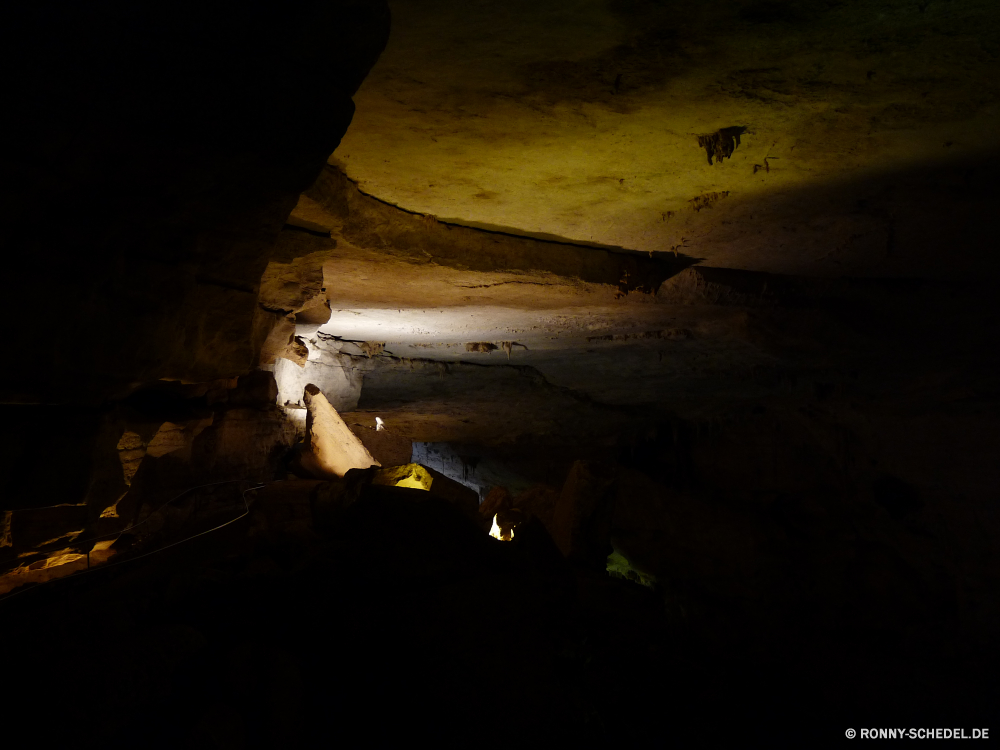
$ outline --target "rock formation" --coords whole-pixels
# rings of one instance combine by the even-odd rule
[[[4,320],[19,332],[0,381],[0,621],[10,734],[67,746],[286,747],[397,745],[418,738],[445,744],[513,746],[826,745],[852,725],[986,727],[1000,700],[989,678],[1000,664],[1000,524],[994,508],[1000,475],[995,122],[1000,5],[984,0],[721,1],[698,5],[633,1],[461,3],[444,0],[305,0],[293,6],[148,6],[104,0],[75,7],[23,4],[5,16],[3,49],[11,136],[0,166]]]
[[[305,387],[304,399],[308,412],[305,450],[300,458],[300,464],[305,471],[319,478],[330,477],[342,477],[351,469],[363,469],[381,465],[371,455],[316,386],[310,384]]]

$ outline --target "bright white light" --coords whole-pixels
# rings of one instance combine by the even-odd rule
[[[379,417],[375,417],[376,425],[376,429],[377,431],[381,431],[385,429],[384,423],[382,419]]]
[[[471,341],[491,341],[510,340],[531,330],[538,330],[553,317],[550,312],[488,306],[457,306],[453,307],[418,309],[380,309],[374,308],[334,309],[328,322],[319,329],[321,333],[336,336],[349,341],[386,342],[386,348],[392,351],[392,344],[409,343],[463,343]]]
[[[509,530],[508,535],[504,535],[498,525],[497,518],[498,514],[494,514],[492,527],[489,533],[491,537],[498,539],[498,540],[509,541],[513,539],[514,533],[513,529]]]

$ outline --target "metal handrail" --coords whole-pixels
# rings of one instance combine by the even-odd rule
[[[92,567],[90,565],[90,550],[87,551],[87,568],[67,576],[40,582],[28,588],[20,588],[0,597],[0,603],[4,602],[17,595],[36,590],[44,585],[74,579],[91,572],[101,571],[118,565],[136,561],[171,548],[196,538],[223,528],[249,515],[249,505],[246,499],[246,493],[262,488],[265,483],[258,483],[242,491],[241,495],[244,502],[245,510],[241,515],[224,523],[191,536],[137,556]],[[191,491],[205,487],[250,481],[246,479],[239,479],[207,483],[191,487],[183,491],[160,506],[156,510],[163,508]],[[119,536],[138,527],[152,519],[152,512],[148,518],[123,530],[81,540],[87,542],[118,535]],[[44,506],[48,507],[61,507],[59,506]]]

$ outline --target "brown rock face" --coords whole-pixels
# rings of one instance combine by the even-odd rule
[[[511,509],[511,498],[507,489],[502,487],[492,487],[479,507],[479,511],[486,520],[490,520],[499,512]]]
[[[446,501],[459,511],[462,515],[478,524],[481,518],[478,512],[479,500],[477,493],[467,487],[435,470],[425,468],[434,479],[429,493]]]
[[[127,391],[131,384],[166,377],[194,381],[241,374],[254,366],[262,341],[252,333],[258,286],[272,243],[301,191],[308,187],[348,126],[354,110],[351,97],[384,45],[388,30],[388,8],[379,0],[309,1],[284,8],[245,7],[236,16],[221,8],[160,9],[107,0],[85,6],[39,4],[18,8],[5,21],[4,89],[17,112],[11,141],[18,144],[2,162],[0,207],[5,301],[17,318],[31,318],[33,330],[55,332],[62,344],[36,348],[31,368],[5,371],[0,396],[6,402],[91,401]],[[287,107],[295,101],[311,102],[297,114]],[[73,388],[59,387],[72,371]]]
[[[527,516],[535,516],[548,529],[552,529],[555,511],[559,498],[559,493],[546,486],[538,485],[530,488],[516,497],[514,501],[514,507],[521,511]]]
[[[996,127],[1000,5],[994,0],[723,0],[701,5],[644,0],[504,1],[396,0],[392,46],[359,90],[388,36],[386,0],[314,0],[231,11],[102,0],[60,9],[41,1],[8,11],[1,28],[11,135],[0,169],[0,234],[10,356],[0,376],[0,599],[1,642],[3,677],[80,745],[133,746],[154,727],[163,746],[401,746],[417,736],[552,747],[679,745],[745,746],[783,726],[797,746],[823,746],[804,737],[866,715],[897,726],[986,726],[1000,698],[975,683],[1000,669],[1000,515],[1000,378]],[[39,701],[70,663],[85,683],[68,701]]]
[[[603,568],[608,553],[613,505],[614,469],[581,461],[574,464],[562,488],[555,510],[553,524],[554,540],[562,553],[571,561],[585,567]]]
[[[380,464],[370,454],[359,439],[353,434],[344,421],[319,389],[313,385],[308,385],[305,390],[304,400],[308,410],[307,425],[307,448],[302,458],[302,465],[308,472],[318,478],[344,477],[350,469],[366,469]]]
[[[333,159],[366,193],[424,215],[451,222],[665,254],[680,249],[712,266],[804,275],[921,276],[960,278],[967,271],[997,273],[996,256],[979,250],[997,243],[997,228],[989,218],[996,200],[996,52],[1000,34],[1000,6],[988,1],[828,0],[716,0],[710,3],[584,0],[571,4],[525,0],[469,6],[446,0],[392,0],[393,39],[357,94],[358,120]],[[711,208],[699,197],[726,195]]]
[[[407,437],[388,430],[377,430],[358,425],[352,425],[351,429],[371,455],[383,466],[396,466],[410,463],[412,452],[412,441]]]

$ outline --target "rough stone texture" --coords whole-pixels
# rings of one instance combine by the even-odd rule
[[[257,7],[232,15],[222,7],[159,9],[106,0],[79,7],[43,3],[11,9],[3,27],[5,90],[17,113],[10,138],[18,144],[2,165],[2,252],[7,264],[3,299],[11,319],[30,317],[33,330],[50,332],[60,344],[38,347],[28,367],[7,368],[0,378],[0,399],[5,405],[0,454],[8,481],[2,500],[5,510],[73,504],[86,508],[86,535],[117,530],[147,503],[162,503],[167,492],[230,474],[270,478],[276,464],[275,447],[287,450],[289,426],[281,413],[231,410],[211,424],[213,406],[233,388],[234,408],[258,398],[228,379],[254,368],[265,338],[276,349],[275,321],[257,306],[259,282],[285,218],[346,130],[353,112],[352,94],[382,49],[388,29],[388,12],[380,2],[305,3],[276,13]],[[288,101],[316,99],[307,116],[289,113]],[[48,539],[63,533],[65,524],[52,521]],[[48,548],[29,549],[31,566]],[[11,515],[12,540],[19,522]],[[58,457],[47,455],[58,442]]]
[[[577,565],[601,569],[610,550],[609,546],[612,514],[614,506],[614,473],[606,467],[581,461],[574,464],[561,490],[554,512],[552,524],[553,539],[565,557]]]
[[[163,423],[146,448],[146,455],[157,457],[176,452],[189,457],[193,440],[206,428],[212,424],[212,419],[205,419],[186,424],[177,424],[170,422]]]
[[[304,399],[308,410],[307,427],[307,446],[301,458],[301,465],[317,478],[342,477],[351,469],[363,469],[381,465],[370,454],[318,388],[314,385],[306,385]]]
[[[750,726],[825,728],[864,715],[900,726],[975,724],[1000,702],[981,676],[997,672],[1000,574],[995,487],[1000,486],[994,172],[996,5],[980,2],[717,3],[695,7],[638,2],[472,6],[400,0],[396,42],[362,96],[371,115],[312,181],[347,122],[349,92],[380,46],[377,4],[298,5],[268,15],[167,12],[150,35],[135,30],[160,11],[99,6],[44,16],[47,35],[4,46],[28,74],[9,94],[26,111],[5,171],[4,239],[13,249],[10,325],[30,325],[37,340],[6,369],[3,400],[60,402],[59,408],[3,407],[0,559],[6,587],[74,571],[87,547],[98,562],[157,552],[120,568],[42,589],[69,592],[3,638],[49,666],[32,665],[31,701],[71,662],[97,682],[64,708],[72,733],[100,726],[118,745],[157,725],[170,745],[239,744],[250,736],[278,746],[317,746],[378,708],[411,738],[459,727],[485,744],[651,746],[669,725],[679,745],[705,743],[704,727],[725,724],[746,745]],[[356,436],[373,431],[375,418],[424,446],[465,487],[509,486],[517,497],[495,514],[512,543],[488,540],[471,491],[435,476],[430,493],[372,484],[374,469],[352,469],[338,482],[282,482],[245,515],[253,484],[298,473],[309,383],[319,387]],[[110,672],[108,649],[80,653],[98,641],[129,650]],[[606,575],[639,570],[648,589]],[[53,47],[80,60],[60,70]],[[274,371],[239,378],[257,362]]]
[[[555,512],[559,499],[559,493],[544,485],[536,485],[517,495],[513,502],[513,506],[523,512],[529,517],[537,517],[546,529],[554,530],[554,522]]]
[[[343,249],[334,256],[359,256],[358,250],[377,251],[378,260],[390,266],[401,261],[420,266],[431,264],[453,269],[493,274],[508,272],[518,281],[529,284],[538,273],[556,276],[555,284],[580,286],[580,282],[624,287],[622,291],[640,290],[654,291],[664,279],[690,265],[694,259],[681,252],[653,258],[644,253],[534,237],[522,233],[506,234],[443,223],[434,217],[417,214],[387,204],[364,193],[336,167],[328,166],[304,194],[314,205],[323,207],[326,217],[324,227]],[[407,294],[407,289],[383,289],[383,293]],[[383,296],[384,307],[392,306],[393,296]],[[426,281],[441,283],[433,275]],[[351,281],[368,281],[364,277]]]
[[[479,513],[486,519],[491,521],[494,515],[503,510],[506,510],[512,507],[512,503],[509,491],[503,487],[492,487],[479,506]]]
[[[72,494],[61,496],[79,501],[44,507],[44,494],[32,505],[4,513],[7,545],[0,545],[0,574],[12,574],[11,587],[62,577],[80,569],[78,556],[89,554],[93,566],[126,549],[136,539],[153,546],[167,536],[216,519],[228,520],[243,502],[238,494],[207,490],[188,494],[188,490],[219,482],[242,481],[247,485],[277,477],[296,438],[294,427],[273,403],[276,385],[268,372],[228,382],[230,389],[213,387],[220,384],[193,386],[165,383],[136,392],[129,400],[102,414],[88,446],[90,462],[79,466]],[[116,542],[124,528],[142,522],[142,533]],[[47,488],[39,475],[38,486]]]
[[[411,463],[403,465],[379,469],[373,474],[372,485],[418,489],[425,491],[450,503],[464,516],[480,525],[482,518],[478,512],[480,506],[478,493],[436,470],[418,464]]]
[[[273,407],[269,410],[238,408],[224,410],[216,415],[211,426],[203,430],[190,445],[157,457],[149,455],[143,460],[127,493],[115,505],[115,515],[119,529],[143,521],[167,506],[182,508],[182,514],[171,521],[178,530],[186,521],[187,513],[211,512],[216,501],[212,494],[217,483],[233,483],[233,487],[274,479],[280,472],[279,466],[295,439],[294,431],[279,410]],[[220,512],[232,514],[233,508],[243,506],[238,494],[234,496],[227,485],[219,488]],[[156,529],[144,528],[143,534],[152,538]],[[192,494],[189,489],[207,487]],[[162,514],[173,513],[168,507]]]
[[[87,520],[87,506],[66,504],[58,506],[44,508],[19,510],[12,513],[9,528],[13,548],[19,551],[41,546],[64,545],[80,535]]]
[[[279,358],[275,367],[284,400],[294,404],[305,381],[320,384],[349,422],[370,427],[377,416],[417,441],[441,441],[513,448],[523,440],[570,463],[596,445],[615,444],[624,432],[634,435],[678,416],[695,423],[728,418],[768,403],[836,401],[838,413],[868,409],[881,399],[896,399],[927,378],[949,378],[953,388],[988,393],[993,348],[977,343],[992,339],[998,317],[985,276],[958,280],[824,279],[687,265],[691,260],[679,258],[676,265],[627,266],[636,256],[450,226],[401,211],[361,194],[332,168],[306,193],[314,224],[323,208],[330,239],[289,231],[287,242],[324,258],[324,284],[332,315],[324,325],[298,324],[306,354],[302,368]],[[496,347],[492,354],[465,350],[470,340]],[[563,477],[557,472],[530,478],[558,485]],[[643,275],[652,268],[656,284],[647,295]],[[942,362],[954,363],[949,375],[934,372]],[[969,444],[954,455],[980,455]],[[315,288],[314,271],[299,286]],[[964,267],[956,256],[949,269]],[[975,239],[962,246],[973,251]]]
[[[761,2],[730,0],[698,4],[588,0],[570,5],[521,1],[460,8],[447,0],[393,0],[394,25],[387,49],[358,93],[359,119],[332,159],[367,193],[415,212],[455,222],[660,253],[685,252],[715,266],[795,274],[942,277],[997,270],[996,257],[979,251],[997,243],[996,227],[988,218],[996,201],[994,132],[997,112],[998,7],[989,0],[917,3],[904,0]],[[703,138],[744,128],[738,148],[710,166]],[[727,155],[729,139],[722,137],[718,153]]]
[[[351,425],[351,430],[358,438],[371,455],[383,466],[396,466],[410,463],[412,455],[412,443],[411,439],[394,431],[387,430],[379,430],[359,425]]]
[[[517,491],[527,489],[532,483],[510,467],[506,456],[497,456],[481,445],[469,445],[446,443],[430,443],[414,442],[413,447],[413,460],[442,472],[448,476],[477,491],[482,503],[494,487],[510,487]]]
[[[478,512],[480,503],[478,493],[456,481],[433,469],[424,467],[427,472],[434,478],[429,493],[444,500],[457,509],[462,516],[473,521],[478,525],[481,519]]]
[[[0,595],[7,594],[18,587],[31,583],[42,583],[65,577],[86,570],[88,566],[87,555],[71,547],[51,552],[49,556],[20,565],[0,575]]]
[[[116,446],[122,466],[122,473],[125,484],[129,485],[147,451],[148,445],[138,433],[126,430]],[[177,447],[183,445],[182,441]]]
[[[375,472],[372,483],[381,486],[400,486],[429,491],[434,480],[427,469],[419,464],[409,463],[401,465],[381,468]]]
[[[278,395],[277,385],[272,374],[265,371],[256,371],[240,377],[233,383],[227,384],[230,388],[219,395],[219,401],[223,400],[231,407],[245,407],[268,408],[275,403]]]
[[[4,25],[4,87],[18,112],[11,139],[19,144],[3,162],[2,236],[8,310],[31,314],[33,330],[56,332],[62,343],[37,349],[30,371],[13,367],[4,373],[0,399],[25,403],[91,401],[128,392],[132,384],[163,378],[205,380],[244,373],[255,365],[261,342],[252,335],[258,286],[274,240],[293,206],[345,132],[353,113],[352,95],[383,47],[388,29],[388,9],[377,0],[309,1],[277,11],[262,5],[233,14],[223,7],[177,8],[168,13],[154,7],[106,0],[83,7],[40,3],[12,10]],[[70,371],[76,373],[72,392],[58,386]],[[295,100],[312,102],[300,115],[288,107]]]
[[[923,509],[887,508],[884,481],[871,502],[796,493],[735,493],[707,472],[696,478],[665,470],[668,452],[683,454],[685,438],[662,435],[630,466],[581,462],[574,466],[560,499],[572,499],[578,540],[620,550],[657,573],[657,591],[566,565],[537,517],[521,522],[511,543],[495,542],[451,506],[427,492],[369,485],[375,470],[355,471],[335,482],[275,482],[258,492],[249,517],[220,533],[132,563],[128,575],[87,576],[25,603],[0,620],[4,638],[22,645],[6,661],[6,674],[20,686],[10,703],[27,717],[54,669],[72,658],[95,679],[49,736],[73,735],[82,744],[128,741],[149,717],[164,724],[163,737],[180,746],[220,736],[235,742],[248,732],[318,744],[337,720],[341,738],[371,739],[370,702],[393,706],[406,727],[382,729],[376,736],[390,743],[404,741],[417,728],[457,742],[482,726],[476,709],[484,699],[508,712],[511,733],[582,745],[621,737],[644,745],[662,737],[664,714],[676,717],[675,736],[694,746],[711,725],[714,737],[781,736],[780,745],[819,745],[843,714],[866,709],[942,725],[948,713],[982,719],[995,709],[995,694],[980,677],[997,662],[980,660],[994,632],[988,580],[976,580],[941,519]],[[78,646],[102,636],[124,649],[113,675],[99,668],[107,654]],[[438,726],[442,695],[462,726]],[[627,704],[602,699],[610,685],[630,692]],[[235,697],[215,691],[219,681],[232,681]],[[192,701],[190,711],[173,711],[179,701]],[[163,534],[180,513],[162,519]],[[328,679],[335,667],[345,684]]]
[[[961,284],[836,281],[828,282],[708,268],[685,270],[660,286],[653,305],[634,304],[635,294],[626,297],[621,308],[594,309],[602,291],[591,297],[568,277],[477,279],[473,273],[435,270],[421,279],[418,264],[376,263],[346,246],[336,261],[330,260],[330,279],[351,279],[333,288],[336,301],[356,307],[336,313],[324,330],[347,339],[384,339],[384,355],[374,362],[355,353],[344,359],[348,344],[339,344],[339,367],[365,373],[366,392],[350,391],[368,409],[348,417],[370,423],[377,414],[423,440],[510,441],[527,432],[549,449],[559,441],[607,440],[631,423],[639,434],[649,422],[679,412],[699,427],[747,410],[756,413],[768,403],[820,404],[853,436],[858,419],[870,419],[876,402],[891,397],[899,414],[931,401],[948,411],[934,387],[919,383],[948,382],[950,392],[990,393],[988,355],[975,342],[989,338],[996,316],[985,288]],[[480,334],[502,342],[520,327],[522,346],[514,350],[514,362],[531,365],[549,382],[572,386],[572,400],[563,405],[543,386],[535,400],[524,387],[497,388],[511,374],[491,368],[471,369],[426,361],[461,359],[452,346]],[[992,417],[953,413],[948,428],[942,411],[935,430],[950,433],[948,459],[968,466],[960,481],[991,475],[979,441]],[[925,430],[895,431],[881,415],[866,430],[890,429],[899,436],[888,442],[902,458]],[[555,315],[460,307],[485,304],[537,309],[571,300],[577,294],[580,306]],[[627,408],[613,414],[578,401],[581,395]],[[760,465],[760,458],[745,461],[733,475],[738,484]],[[949,374],[928,372],[931,361],[955,363]],[[393,213],[381,208],[380,219],[393,227]],[[722,464],[744,459],[735,447]],[[413,309],[432,301],[446,306],[436,309]],[[538,284],[529,295],[508,292]],[[398,315],[377,309],[402,304]],[[943,462],[925,460],[918,473]],[[918,467],[908,458],[903,475]],[[453,282],[441,283],[442,273],[452,273]]]
[[[249,737],[270,746],[323,744],[333,720],[344,743],[394,743],[442,723],[432,707],[446,705],[456,714],[439,728],[437,736],[449,745],[473,735],[480,723],[474,709],[484,697],[511,717],[512,731],[551,742],[582,737],[582,716],[573,679],[550,665],[571,638],[566,586],[531,577],[531,562],[515,548],[502,549],[445,502],[422,491],[376,487],[348,507],[334,531],[291,534],[292,519],[302,508],[300,482],[263,491],[250,519],[224,539],[173,548],[169,566],[156,556],[131,564],[129,577],[91,576],[56,591],[56,598],[37,598],[0,621],[3,637],[24,646],[5,660],[6,674],[22,687],[8,701],[22,719],[36,718],[38,692],[56,667],[75,653],[78,667],[92,676],[87,691],[64,709],[46,736],[60,743],[75,735],[78,745],[126,742],[142,728],[138,716],[164,726],[159,736],[170,745],[235,744]],[[89,642],[102,637],[122,650],[113,672],[99,669],[107,654],[79,648],[79,637]],[[372,726],[370,708],[392,706],[397,720]],[[267,543],[267,516],[274,518],[284,544]],[[247,600],[229,595],[235,589],[254,593]],[[232,687],[218,693],[217,676]],[[497,659],[513,671],[495,670]],[[99,711],[110,704],[121,710]]]
[[[864,444],[857,451],[889,466],[885,471],[927,491],[952,485],[984,504],[997,474],[992,460],[996,350],[991,344],[1000,321],[989,286],[972,281],[959,283],[892,280],[818,279],[700,267],[684,270],[663,283],[655,295],[633,295],[614,302],[610,288],[603,304],[581,292],[577,305],[550,310],[547,286],[533,291],[534,301],[498,291],[518,284],[482,290],[493,295],[491,306],[478,307],[478,289],[468,290],[469,306],[454,305],[446,294],[440,307],[421,307],[414,298],[402,310],[379,308],[375,283],[352,300],[357,307],[335,309],[333,317],[307,340],[310,353],[304,373],[321,374],[340,392],[346,421],[372,427],[376,416],[418,441],[446,441],[501,450],[509,461],[557,465],[527,474],[531,478],[557,487],[574,459],[640,439],[648,431],[675,423],[678,430],[726,430],[738,421],[747,425],[715,472],[736,486],[773,464],[770,414],[800,411],[807,423],[815,414],[840,440]],[[782,459],[782,466],[800,464],[799,485],[831,481],[811,451],[828,449],[817,445]],[[522,344],[507,357],[466,352],[463,342],[472,339],[502,341],[514,335]],[[386,344],[380,356],[366,357],[357,343],[377,337]],[[387,272],[378,283],[392,286],[399,277]],[[374,280],[386,270],[367,266]]]
[[[253,481],[264,481],[273,476],[282,454],[292,445],[295,435],[294,430],[278,409],[242,408],[233,408],[225,411],[204,435],[200,454],[194,459],[205,477],[219,475],[243,478]]]
[[[322,323],[329,319],[329,304],[324,283],[324,264],[333,254],[336,242],[329,239],[297,231],[286,225],[285,231],[280,232],[271,251],[272,259],[268,264],[261,279],[255,328],[266,333],[260,352],[259,364],[272,366],[280,356],[304,366],[307,353],[303,345],[295,338],[296,328],[313,322]]]

